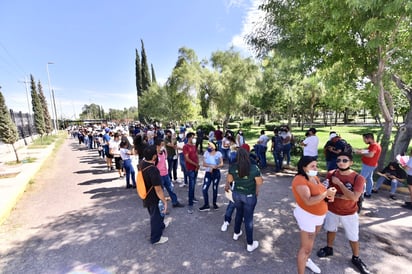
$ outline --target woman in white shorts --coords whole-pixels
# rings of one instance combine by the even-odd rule
[[[299,250],[297,256],[297,265],[299,274],[303,274],[306,266],[316,273],[321,273],[321,271],[317,265],[309,258],[312,250],[316,234],[320,231],[322,225],[326,214],[328,210],[327,203],[324,198],[333,199],[334,189],[326,189],[317,176],[317,160],[313,157],[307,156],[303,156],[298,163],[298,171],[292,182],[292,191],[297,204],[296,208],[294,210],[294,215],[300,229],[300,237],[301,241]]]

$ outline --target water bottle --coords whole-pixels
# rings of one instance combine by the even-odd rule
[[[158,205],[161,217],[165,218],[163,217],[165,217],[164,210],[164,208],[165,210],[164,205],[163,203],[160,199]]]
[[[325,179],[322,183],[325,187],[327,189],[329,186],[329,179]]]

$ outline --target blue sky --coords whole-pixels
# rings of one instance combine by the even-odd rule
[[[257,0],[150,0],[144,1],[128,0],[1,0],[0,7],[0,85],[8,107],[18,111],[28,112],[28,106],[25,87],[21,81],[33,74],[34,78],[41,81],[43,89],[49,103],[50,99],[47,71],[46,67],[48,62],[55,63],[48,65],[51,85],[55,92],[58,117],[71,118],[78,116],[84,104],[96,103],[103,106],[106,111],[110,108],[121,109],[135,105],[136,100],[135,75],[135,49],[141,50],[140,38],[144,41],[148,62],[153,64],[158,82],[162,82],[169,76],[178,56],[178,49],[184,46],[194,50],[199,59],[210,58],[212,52],[219,50],[226,50],[233,46],[247,56],[247,52],[243,46],[240,37],[246,31]]]

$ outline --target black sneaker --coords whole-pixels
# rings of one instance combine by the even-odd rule
[[[362,261],[359,257],[352,257],[352,262],[355,267],[356,265],[356,267],[360,272],[360,273],[364,274],[368,274],[371,272],[368,269],[368,268]]]
[[[412,210],[412,205],[410,204],[405,204],[401,205],[401,207]]]
[[[210,211],[210,206],[209,205],[205,205],[201,207],[200,206],[199,211]]]
[[[320,249],[317,253],[318,258],[319,257],[322,257],[333,256],[333,248],[331,247],[325,246],[325,247]]]
[[[213,205],[214,210],[218,210],[219,208],[220,207],[216,204]]]
[[[376,193],[374,194],[378,193],[378,190],[376,190],[372,189],[372,193]]]
[[[182,208],[185,206],[179,202],[175,203],[177,204],[173,204],[173,207],[176,208]]]
[[[364,194],[364,198],[371,198],[371,194]]]
[[[391,194],[390,197],[390,199],[395,200],[397,200],[396,196],[393,194]]]

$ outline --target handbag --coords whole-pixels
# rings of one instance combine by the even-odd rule
[[[227,190],[229,191],[225,191],[225,197],[230,201],[233,203],[234,203],[233,197],[233,193],[231,189]]]

